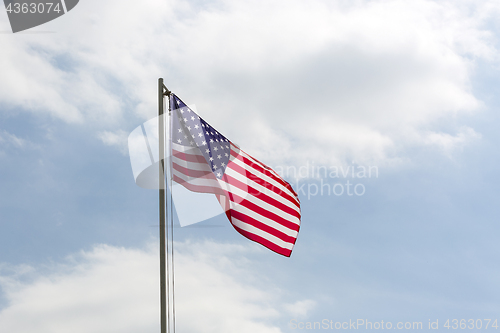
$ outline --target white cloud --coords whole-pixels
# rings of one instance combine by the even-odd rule
[[[64,17],[42,26],[56,34],[6,35],[0,63],[7,64],[0,79],[0,104],[38,112],[44,112],[68,122],[88,122],[100,133],[116,133],[132,114],[146,120],[156,114],[156,79],[163,75],[167,85],[189,103],[196,103],[209,122],[231,139],[270,164],[287,163],[302,163],[306,160],[334,163],[355,160],[360,163],[384,163],[401,159],[408,147],[418,145],[443,147],[443,140],[436,140],[436,136],[450,136],[447,145],[466,144],[468,139],[461,134],[461,124],[445,134],[437,128],[440,122],[481,109],[482,104],[473,93],[471,79],[477,59],[498,63],[497,37],[489,24],[498,17],[500,5],[493,1],[358,1],[354,2],[285,0],[241,2],[221,0],[203,4],[181,0],[136,2],[127,0],[101,2],[87,0]]]
[[[436,146],[441,148],[445,153],[451,156],[454,149],[458,149],[463,147],[463,145],[468,143],[474,140],[481,139],[481,134],[477,133],[471,128],[467,127],[464,127],[459,129],[458,133],[454,136],[447,133],[438,133],[434,132],[426,133],[423,139],[428,143]]]
[[[29,142],[24,139],[20,138],[15,135],[8,132],[4,130],[0,130],[0,147],[3,146],[11,146],[15,148],[24,148]]]
[[[10,275],[6,276],[6,266],[1,267],[4,276],[0,278],[0,284],[9,304],[0,311],[0,332],[62,332],[141,332],[158,330],[159,315],[158,272],[158,256],[156,246],[145,249],[127,249],[102,245],[70,257],[64,262],[45,269],[45,274],[25,266],[9,269]],[[279,299],[269,290],[273,287],[258,285],[259,275],[248,267],[251,262],[246,257],[250,248],[235,245],[208,243],[190,243],[177,243],[176,265],[177,330],[184,332],[262,332],[277,333],[282,330],[269,323],[280,316]]]
[[[124,156],[128,154],[128,133],[122,130],[119,130],[115,132],[108,131],[104,131],[98,134],[99,139],[105,144],[109,146],[116,146]]]
[[[285,309],[294,316],[297,317],[301,318],[306,317],[311,310],[316,306],[316,302],[312,300],[303,300],[301,301],[297,301],[294,303],[285,305]]]

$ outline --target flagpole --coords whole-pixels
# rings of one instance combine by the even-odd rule
[[[158,123],[159,143],[159,211],[160,225],[159,229],[160,235],[160,289],[161,333],[175,333],[175,286],[174,263],[174,231],[172,194],[170,191],[170,207],[168,204],[168,198],[166,198],[165,165],[165,146],[166,138],[165,134],[164,105],[164,96],[168,97],[169,134],[171,130],[170,112],[171,113],[170,97],[171,93],[163,82],[163,78],[159,78],[158,83],[158,89],[159,119]],[[169,183],[171,186],[172,177],[168,171],[169,179]],[[169,244],[169,226],[171,230],[170,237],[170,247]],[[166,161],[170,164],[170,158]],[[170,224],[166,223],[169,218]],[[169,164],[167,169],[171,170]]]
[[[159,109],[158,113],[159,155],[159,215],[160,257],[160,301],[161,321],[160,332],[163,333],[171,332],[170,312],[170,288],[172,293],[172,302],[176,301],[174,298],[173,254],[173,217],[170,213],[172,234],[171,254],[172,262],[170,265],[169,260],[168,232],[166,223],[167,215],[167,202],[165,194],[165,144],[166,140],[165,135],[164,106],[164,96],[169,97],[169,107],[168,109],[170,117],[170,96],[171,92],[166,88],[163,82],[163,78],[159,78],[158,83],[158,105]],[[175,333],[175,304],[172,304],[173,324],[173,330]],[[168,272],[171,265],[172,278],[167,277],[167,270]]]
[[[166,270],[166,232],[165,228],[166,220],[165,211],[166,213],[165,188],[165,170],[164,166],[165,150],[165,133],[163,117],[164,111],[164,89],[163,78],[159,78],[158,83],[158,105],[159,109],[158,113],[159,143],[159,223],[160,251],[160,319],[161,317],[160,324],[161,333],[167,333],[167,309]]]

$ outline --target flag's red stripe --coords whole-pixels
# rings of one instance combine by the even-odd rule
[[[187,168],[180,165],[176,163],[172,163],[173,169],[174,169],[181,173],[190,177],[199,178],[205,178],[216,179],[212,172],[207,170],[208,171],[196,170]]]
[[[259,191],[253,187],[248,185],[244,184],[240,181],[227,174],[224,174],[224,178],[227,183],[238,188],[243,191],[244,191],[257,198],[282,211],[287,213],[300,219],[300,213],[290,207],[275,199]]]
[[[232,163],[227,167],[237,172],[243,176],[270,190],[275,193],[286,199],[292,203],[299,208],[301,207],[297,202],[296,198],[291,196],[290,194],[283,191],[283,190],[276,186],[255,175],[251,172],[236,164],[236,163]]]
[[[269,170],[273,170],[272,169],[263,163],[254,158],[247,154],[239,148],[233,145],[233,150],[236,154],[241,155],[246,155],[256,163],[258,164],[265,169]]]
[[[247,215],[234,209],[231,209],[231,215],[237,219],[243,222],[253,226],[278,238],[288,243],[294,244],[296,239],[297,238],[288,235],[278,230]]]
[[[222,195],[226,195],[225,191],[218,187],[209,186],[195,185],[190,183],[175,175],[174,174],[173,179],[173,180],[179,184],[185,187],[185,188],[194,192],[203,193],[212,193]]]
[[[242,151],[241,155],[242,157],[247,159],[253,163],[257,163],[259,165],[268,172],[274,175],[275,179],[279,179],[284,182],[284,185],[297,197],[297,201],[299,202],[298,195],[293,189],[291,185],[287,182],[271,168],[259,161],[253,157]]]
[[[173,149],[173,156],[174,156],[182,160],[184,160],[190,162],[195,162],[207,164],[207,162],[204,157],[203,155],[194,154],[190,154],[185,152],[183,152]]]
[[[251,210],[284,226],[284,227],[288,228],[292,230],[298,231],[300,227],[299,225],[289,221],[289,220],[285,219],[280,216],[265,209],[257,205],[246,199],[244,199],[237,195],[231,192],[226,192],[230,200]]]
[[[243,162],[244,164],[248,165],[279,183],[283,186],[291,191],[291,193],[295,193],[289,184],[280,177],[278,177],[273,173],[264,168],[260,165],[254,162],[232,150],[231,151],[231,155],[236,158]],[[231,163],[231,169],[233,163]],[[295,199],[298,201],[298,198]]]
[[[247,238],[264,246],[277,253],[287,257],[290,257],[292,250],[287,249],[283,248],[268,240],[264,238],[254,234],[246,231],[239,228],[233,224],[234,229],[237,231],[241,234]]]

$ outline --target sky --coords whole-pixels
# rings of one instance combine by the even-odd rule
[[[127,145],[128,134],[157,114],[157,79],[163,77],[166,86],[199,112],[204,119],[242,149],[281,173],[300,195],[302,216],[301,229],[291,257],[284,258],[239,235],[222,215],[191,226],[175,228],[177,325],[178,332],[280,332],[396,329],[422,322],[421,331],[449,331],[463,319],[466,331],[498,330],[500,307],[499,185],[500,105],[500,5],[497,1],[287,0],[254,1],[120,0],[82,0],[74,9],[54,21],[13,35],[6,12],[0,8],[0,332],[159,332],[158,193],[135,185]]]

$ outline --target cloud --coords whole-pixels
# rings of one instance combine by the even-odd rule
[[[20,149],[24,148],[29,143],[24,139],[20,138],[13,134],[9,133],[9,132],[4,130],[0,130],[0,147],[3,146],[8,146]]]
[[[123,155],[128,155],[128,148],[127,144],[128,140],[128,133],[122,130],[119,130],[115,132],[108,131],[104,131],[98,134],[100,140],[105,144],[109,146],[116,146],[120,151]]]
[[[298,317],[302,318],[306,317],[311,310],[316,306],[316,302],[312,300],[304,300],[300,301],[296,301],[295,303],[285,305],[285,309],[291,314],[296,317]]]
[[[0,285],[8,302],[7,306],[0,311],[0,331],[5,332],[76,332],[141,332],[158,330],[159,315],[158,276],[158,252],[155,246],[144,249],[131,249],[100,245],[90,250],[68,257],[65,262],[35,269],[24,265],[13,267],[1,266]],[[279,333],[280,329],[270,323],[281,315],[279,300],[268,287],[259,284],[258,274],[250,269],[251,263],[247,258],[250,248],[227,244],[185,242],[176,244],[176,275],[177,325],[180,332],[260,332]]]
[[[471,80],[478,60],[498,63],[497,39],[491,24],[498,15],[500,6],[492,1],[361,1],[352,2],[283,0],[240,2],[220,0],[203,3],[177,0],[136,2],[127,0],[101,2],[90,0],[80,4],[76,10],[44,26],[56,34],[16,35],[6,39],[0,61],[9,64],[0,79],[0,105],[46,114],[67,122],[90,124],[99,138],[105,133],[118,133],[156,114],[156,79],[163,76],[168,87],[190,103],[196,103],[209,122],[247,150],[271,164],[299,164],[311,159],[321,163],[341,163],[354,160],[359,163],[390,163],[404,158],[408,147],[443,147],[443,138],[448,136],[446,147],[465,145],[478,135],[463,137],[463,124],[443,130],[439,125],[464,114],[476,112],[484,106],[473,92]]]
[[[22,150],[29,149],[38,149],[39,147],[28,139],[22,138],[8,131],[0,129],[0,158],[3,158],[9,155],[9,152]]]
[[[442,149],[446,154],[451,155],[454,149],[461,148],[465,144],[474,140],[480,139],[481,135],[475,132],[472,128],[466,127],[461,127],[456,135],[452,135],[445,133],[441,133],[431,132],[424,135],[422,139],[426,141],[426,143],[436,146]]]

